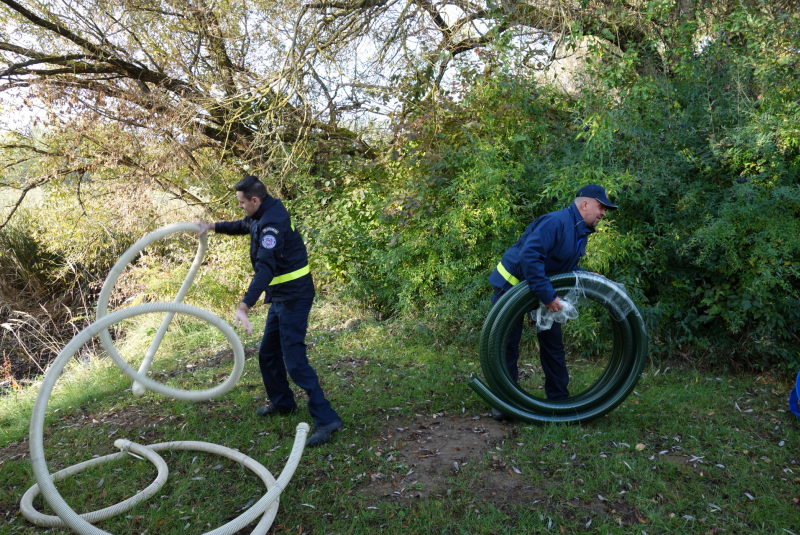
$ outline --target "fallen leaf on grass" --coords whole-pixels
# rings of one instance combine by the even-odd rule
[[[636,445],[635,448],[637,451],[641,451],[645,449],[646,448],[645,444],[640,443]]]

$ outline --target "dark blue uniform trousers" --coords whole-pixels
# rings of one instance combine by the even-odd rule
[[[287,373],[294,383],[305,391],[309,395],[308,409],[317,427],[331,423],[339,418],[324,395],[316,373],[309,363],[307,357],[305,339],[308,323],[308,316],[314,299],[299,299],[291,301],[272,303],[268,313],[266,325],[259,352],[259,364],[264,385],[270,402],[277,407],[288,409],[296,409],[296,401],[287,379]]]
[[[551,400],[565,399],[569,396],[568,389],[569,378],[568,371],[566,366],[561,324],[554,322],[551,329],[537,333],[540,350],[540,359],[546,380],[544,386],[546,397]],[[514,381],[518,381],[519,374],[518,370],[519,346],[521,340],[524,316],[514,327],[510,335],[506,350],[506,360],[509,371]],[[502,289],[495,287],[491,301],[493,306],[505,293]]]

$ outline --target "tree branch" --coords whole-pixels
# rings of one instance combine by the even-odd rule
[[[0,0],[3,3],[36,25],[55,33],[71,41],[111,65],[133,78],[160,85],[182,96],[188,97],[193,96],[197,97],[201,96],[197,90],[192,88],[182,81],[161,74],[120,59],[101,47],[75,34],[61,25],[50,22],[36,15],[13,0]]]

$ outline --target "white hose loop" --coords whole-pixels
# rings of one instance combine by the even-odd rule
[[[167,480],[169,471],[166,462],[156,451],[126,440],[117,440],[114,445],[121,448],[121,452],[99,457],[74,465],[55,473],[51,477],[54,483],[72,475],[101,464],[127,456],[128,450],[142,456],[155,465],[158,471],[156,479],[149,486],[139,493],[115,505],[93,512],[81,514],[80,517],[90,523],[95,523],[128,511],[136,505],[157,493]],[[45,515],[36,510],[33,505],[33,501],[39,493],[39,484],[34,484],[21,498],[20,509],[25,518],[33,524],[44,527],[64,527],[65,523],[57,516]],[[124,447],[119,443],[124,442]]]
[[[115,364],[128,377],[143,384],[147,389],[178,399],[190,401],[202,401],[220,396],[232,389],[241,376],[244,366],[244,349],[238,336],[229,324],[214,314],[203,309],[180,303],[148,303],[118,310],[88,326],[67,344],[62,352],[70,351],[67,361],[85,343],[98,334],[102,340],[103,333],[108,334],[107,328],[113,324],[138,315],[160,312],[182,313],[192,315],[212,325],[221,331],[233,348],[234,366],[230,376],[221,384],[206,390],[192,391],[169,387],[150,378],[131,367],[120,355],[111,341],[104,348]]]
[[[187,223],[179,223],[160,228],[137,241],[120,257],[107,276],[98,299],[96,316],[98,320],[106,315],[110,295],[119,277],[128,265],[148,246],[154,242],[174,233],[183,232],[197,233],[201,230],[198,225]],[[199,237],[199,245],[193,262],[173,302],[181,303],[191,286],[201,265],[207,249],[207,233]],[[157,350],[175,314],[169,312],[163,320],[139,368],[139,373],[145,375],[149,368]],[[106,350],[114,344],[106,328],[100,335],[101,343]],[[135,381],[131,390],[137,398],[143,395],[146,390],[140,381]]]
[[[271,525],[277,511],[279,497],[293,475],[298,465],[304,449],[307,435],[309,430],[309,425],[303,422],[297,425],[294,444],[286,464],[277,481],[272,476],[260,463],[241,453],[218,445],[201,442],[192,442],[186,441],[156,444],[149,447],[156,451],[170,449],[179,449],[203,451],[225,456],[239,463],[256,473],[268,487],[268,493],[241,515],[224,525],[203,535],[230,535],[239,531],[255,520],[261,514],[265,515],[250,535],[264,535]]]
[[[275,485],[255,504],[241,515],[223,526],[203,535],[230,535],[239,531],[250,523],[277,498],[285,488],[295,471],[303,452],[309,427],[307,423],[302,423],[297,425],[294,444],[288,460]],[[263,535],[253,530],[252,535]]]
[[[264,515],[252,533],[256,535],[266,534],[277,512],[279,495],[289,482],[301,458],[309,428],[307,423],[299,423],[292,450],[284,469],[276,482],[267,469],[251,458],[234,450],[213,444],[187,441],[156,444],[146,447],[120,439],[115,442],[122,452],[80,463],[51,475],[48,469],[44,453],[44,423],[47,405],[55,384],[68,362],[81,347],[95,336],[99,336],[104,347],[116,365],[130,378],[146,388],[173,398],[191,401],[201,401],[220,396],[230,390],[242,375],[244,367],[244,351],[240,340],[230,325],[210,312],[178,302],[185,294],[205,251],[205,240],[201,238],[201,244],[190,273],[179,292],[179,297],[174,303],[151,303],[122,309],[106,315],[108,297],[120,273],[139,251],[153,241],[173,232],[199,230],[195,224],[181,224],[162,228],[140,240],[124,253],[113,269],[102,289],[96,322],[88,326],[70,341],[51,364],[38,392],[31,417],[29,449],[36,484],[24,494],[21,507],[26,518],[39,525],[51,527],[66,525],[81,535],[111,535],[90,524],[128,510],[158,491],[166,479],[168,472],[165,461],[155,452],[170,449],[192,449],[222,455],[236,461],[255,472],[268,487],[268,493],[240,516],[205,535],[231,535],[251,523],[260,515]],[[114,346],[108,331],[111,325],[138,315],[158,312],[168,313],[162,325],[165,330],[175,313],[189,314],[213,325],[223,333],[233,349],[234,365],[230,375],[223,383],[207,390],[191,391],[170,387],[147,378],[145,365],[137,371],[124,361]],[[155,481],[143,491],[125,501],[98,511],[79,515],[68,505],[55,487],[55,482],[88,468],[120,457],[128,452],[138,454],[154,463],[159,471]],[[59,518],[42,515],[33,509],[32,502],[38,490]],[[151,360],[161,341],[158,335],[148,352]]]

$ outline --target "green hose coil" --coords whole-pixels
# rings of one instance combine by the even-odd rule
[[[558,422],[584,422],[600,417],[616,408],[633,391],[647,360],[647,336],[643,320],[635,305],[621,287],[601,276],[585,272],[574,272],[552,276],[550,281],[561,299],[573,288],[580,287],[585,297],[603,306],[610,313],[613,333],[613,347],[606,369],[592,385],[581,393],[563,400],[546,400],[533,396],[513,381],[506,364],[506,346],[514,325],[527,313],[539,306],[539,300],[530,290],[527,284],[518,284],[499,299],[485,321],[480,340],[480,361],[486,384],[476,377],[469,382],[469,386],[490,405],[511,418],[529,423]]]

